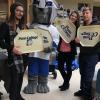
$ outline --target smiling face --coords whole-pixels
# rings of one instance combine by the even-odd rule
[[[84,22],[89,22],[92,18],[92,14],[91,10],[87,9],[83,11],[83,16]]]
[[[75,23],[77,21],[78,17],[78,15],[74,12],[70,14],[72,15],[69,16],[69,19],[73,22],[71,23]]]
[[[24,10],[22,6],[17,6],[15,10],[15,17],[18,21],[19,20],[23,17],[24,13]]]

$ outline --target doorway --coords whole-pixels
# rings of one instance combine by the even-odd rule
[[[0,23],[5,21],[8,14],[8,0],[0,0]]]
[[[100,10],[100,7],[98,7],[94,6],[93,9],[93,16],[99,20],[100,22],[100,12],[99,14]]]

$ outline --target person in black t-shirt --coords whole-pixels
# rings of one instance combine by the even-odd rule
[[[84,100],[92,100],[92,80],[94,75],[95,67],[97,63],[99,60],[98,53],[100,53],[100,42],[98,43],[93,47],[89,47],[81,46],[80,44],[80,49],[79,60],[79,64],[81,79],[80,86],[80,90],[74,93],[74,96],[80,96],[84,97]],[[98,25],[98,22],[97,21],[93,21],[92,16],[92,12],[91,8],[87,7],[86,6],[83,10],[83,16],[84,26],[93,25]],[[79,41],[81,40],[76,39]]]

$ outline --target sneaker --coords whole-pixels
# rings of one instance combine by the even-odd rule
[[[76,92],[75,91],[74,96],[84,96],[84,94],[82,90],[80,90]]]

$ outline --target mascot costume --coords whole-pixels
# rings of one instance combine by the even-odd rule
[[[49,88],[47,84],[48,82],[49,66],[49,64],[50,52],[54,50],[54,49],[51,45],[51,47],[44,48],[44,50],[39,52],[30,53],[29,56],[28,73],[28,83],[26,87],[24,88],[23,92],[26,94],[35,94],[36,92],[41,93],[45,93],[49,92]],[[52,25],[51,24],[51,23],[56,16],[56,8],[57,8],[55,4],[52,0],[34,0],[33,3],[33,21],[31,25],[30,26],[31,29],[35,28],[39,28],[37,27],[48,30],[50,32],[53,39],[53,41],[55,41],[57,40],[58,43],[58,34],[56,34],[57,32],[56,33],[53,31],[57,29]]]

